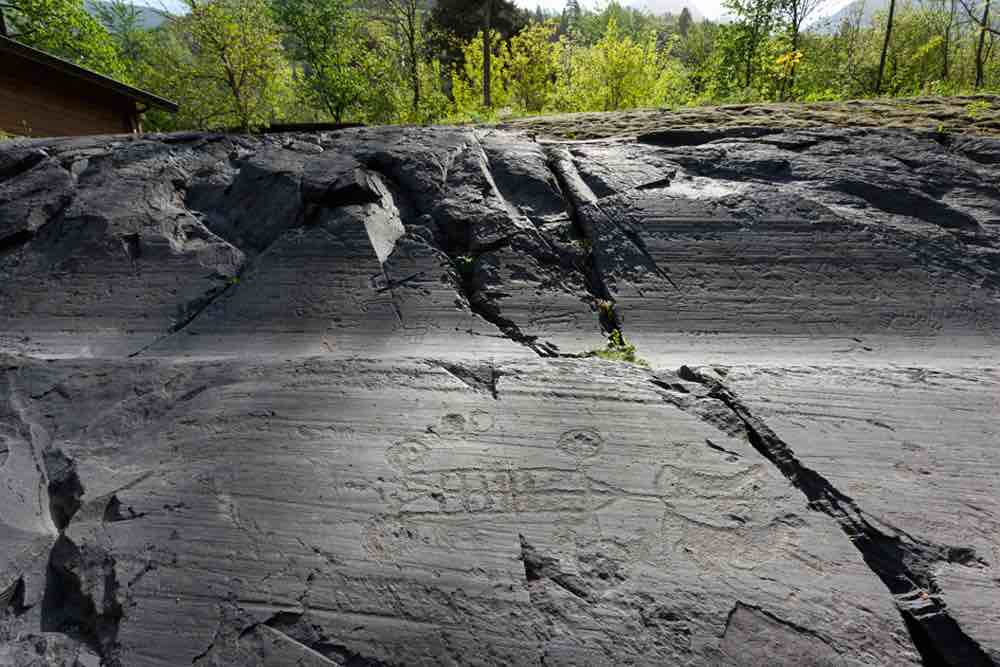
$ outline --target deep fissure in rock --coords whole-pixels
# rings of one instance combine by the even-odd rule
[[[559,560],[541,553],[530,544],[523,535],[519,535],[521,555],[525,573],[525,579],[529,582],[547,579],[577,597],[589,602],[592,600],[593,594],[591,590],[579,576],[564,572],[559,566]]]
[[[473,280],[473,266],[479,255],[509,246],[512,242],[511,237],[504,237],[490,244],[474,249],[471,224],[441,226],[436,223],[430,230],[433,239],[422,238],[447,257],[457,278],[455,282],[472,313],[493,325],[506,337],[530,349],[541,357],[558,357],[558,349],[553,345],[540,341],[538,337],[525,334],[514,322],[502,316],[497,309],[493,309],[483,300],[475,298],[477,292]],[[390,173],[391,165],[383,162],[380,156],[376,155],[363,161],[365,167],[380,176],[391,187],[393,198],[398,192],[406,196],[400,211],[407,210],[422,221],[433,220],[431,213],[418,205],[416,197],[408,193]],[[412,232],[413,223],[404,216],[403,222],[408,234]],[[389,277],[384,276],[391,290],[392,282]]]
[[[678,374],[684,380],[699,383],[709,388],[708,397],[721,401],[743,424],[749,443],[808,498],[810,509],[826,514],[835,520],[861,554],[866,564],[890,591],[909,631],[913,644],[930,667],[996,667],[996,663],[977,642],[966,634],[937,595],[940,591],[931,570],[935,562],[945,562],[971,566],[983,565],[971,548],[938,545],[920,540],[894,528],[898,535],[887,535],[876,527],[850,497],[842,493],[820,474],[798,461],[791,448],[765,424],[751,413],[735,394],[719,382],[687,367],[682,367]]]
[[[14,252],[22,246],[30,242],[34,237],[34,232],[29,229],[24,229],[9,235],[0,239],[0,256],[5,254]]]
[[[65,535],[59,535],[50,553],[41,612],[41,629],[47,632],[59,632],[88,645],[100,656],[104,667],[122,667],[117,655],[117,638],[123,610],[117,598],[118,590],[114,558],[103,550],[78,546]]]
[[[59,449],[44,452],[43,456],[46,476],[48,483],[47,488],[48,492],[51,517],[57,529],[61,532],[66,528],[72,518],[82,505],[84,490],[76,469],[76,464]]]
[[[567,151],[546,147],[546,165],[556,180],[575,230],[587,243],[585,264],[581,269],[587,287],[597,306],[598,316],[602,329],[608,332],[623,329],[614,299],[595,262],[593,246],[596,241],[590,225],[584,223],[580,209],[587,198],[597,199],[592,193],[580,192],[585,186],[577,172]],[[581,181],[575,185],[571,179]]]
[[[364,655],[333,639],[326,634],[319,625],[309,623],[305,612],[291,611],[279,611],[260,624],[254,624],[241,631],[240,638],[245,638],[262,625],[311,650],[339,665],[346,667],[391,667],[390,664],[376,658]]]

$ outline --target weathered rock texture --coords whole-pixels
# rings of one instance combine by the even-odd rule
[[[462,129],[360,129],[317,135],[245,137],[190,135],[10,142],[0,152],[0,665],[168,666],[395,665],[1000,665],[1000,339],[1000,142],[887,131],[749,129],[663,131],[623,142],[543,144],[516,133]],[[616,328],[626,333],[650,368],[585,357]]]

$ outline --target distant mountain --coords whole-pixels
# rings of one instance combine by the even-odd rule
[[[811,27],[813,31],[821,33],[834,33],[846,19],[854,19],[858,11],[862,11],[861,25],[870,25],[876,13],[887,10],[889,5],[888,0],[853,0],[834,12],[815,21]],[[898,8],[901,3],[896,3]]]
[[[887,12],[889,5],[889,0],[855,0],[845,5],[838,10],[813,22],[810,29],[821,34],[831,34],[837,31],[845,19],[853,19],[857,12],[861,10],[861,26],[870,26],[877,12]],[[897,0],[896,7],[897,13],[906,7],[934,7],[941,8],[940,0]],[[967,18],[959,2],[956,11],[960,20]],[[1000,29],[1000,16],[994,15],[991,21],[996,29]]]
[[[155,29],[164,23],[169,15],[161,10],[138,4],[134,5],[139,17],[140,26],[145,29]],[[98,16],[98,7],[103,5],[106,6],[112,4],[101,0],[85,0],[85,6],[88,12],[94,16]]]
[[[618,0],[621,5],[647,11],[655,15],[671,14],[679,15],[686,6],[694,20],[704,20],[704,15],[695,4],[694,0]],[[516,5],[523,9],[534,11],[536,7],[548,12],[553,12],[557,15],[562,12],[566,5],[566,0],[513,0]],[[607,0],[580,0],[580,6],[586,9],[599,11],[608,4]]]
[[[703,15],[694,4],[689,0],[632,0],[623,3],[635,8],[645,10],[655,15],[671,14],[675,15],[679,15],[686,6],[693,19],[700,21],[704,19]]]

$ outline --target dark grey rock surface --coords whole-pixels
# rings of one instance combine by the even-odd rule
[[[0,665],[134,666],[661,665],[997,665],[1000,661],[1000,166],[1000,143],[885,130],[732,130],[657,133],[630,140],[544,144],[518,133],[454,128],[379,128],[304,135],[177,135],[22,141],[0,143]],[[649,366],[587,358],[618,328]]]

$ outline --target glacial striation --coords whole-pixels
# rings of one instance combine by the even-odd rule
[[[738,127],[673,130],[592,142],[541,141],[521,132],[469,128],[357,128],[332,132],[251,136],[184,134],[8,141],[0,150],[0,665],[64,667],[526,665],[862,665],[997,666],[1000,658],[1000,140],[886,129]],[[634,364],[592,355],[623,335],[640,359]]]

